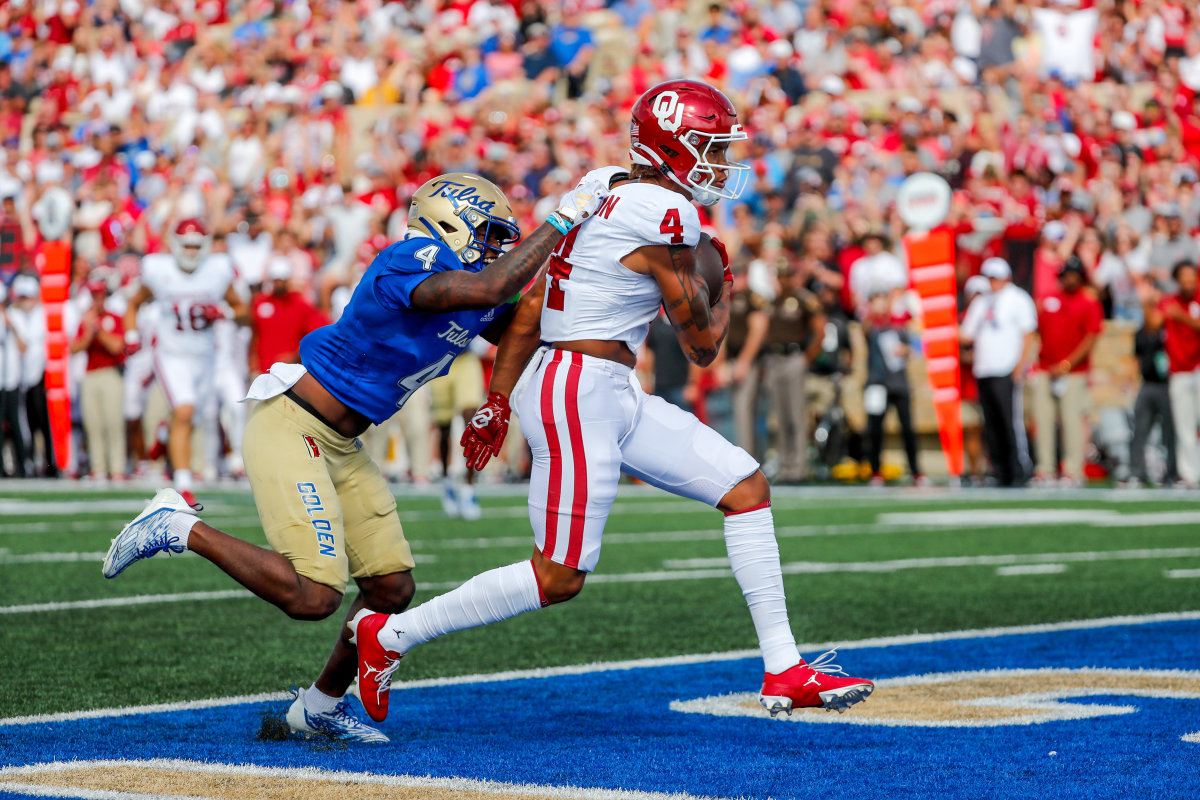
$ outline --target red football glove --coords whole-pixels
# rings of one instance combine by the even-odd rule
[[[490,392],[485,402],[476,412],[467,426],[460,440],[467,467],[477,471],[482,470],[493,456],[499,456],[508,429],[511,410],[508,398],[496,392]]]
[[[226,319],[225,313],[221,307],[215,304],[208,303],[201,306],[203,317],[210,323]]]
[[[733,277],[728,254],[726,247],[722,241],[715,237],[711,237],[711,242],[713,246],[717,251],[721,258],[724,270],[723,277],[724,282],[733,282]]]

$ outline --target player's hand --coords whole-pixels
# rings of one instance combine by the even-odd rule
[[[135,330],[130,330],[125,332],[124,339],[125,340],[124,355],[129,357],[137,353],[142,348],[141,338],[139,332]]]
[[[460,444],[463,448],[465,461],[468,468],[478,471],[482,470],[493,456],[499,456],[508,429],[511,410],[508,398],[496,392],[491,392],[482,406],[477,410],[460,439]]]
[[[723,242],[718,237],[710,237],[711,243],[718,253],[722,261],[723,269],[723,281],[726,283],[732,283],[733,277],[728,254],[727,249]]]
[[[609,182],[614,175],[625,171],[618,167],[604,167],[587,172],[574,188],[563,195],[556,213],[573,225],[578,223],[595,213],[599,205],[609,195]]]
[[[208,303],[201,306],[201,312],[204,319],[210,323],[226,319],[226,315],[224,311],[219,305]]]

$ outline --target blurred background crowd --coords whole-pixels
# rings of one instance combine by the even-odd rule
[[[710,370],[688,368],[667,327],[655,326],[643,357],[643,378],[657,392],[689,407],[758,456],[781,483],[830,478],[922,481],[942,464],[921,372],[919,305],[912,299],[895,200],[904,178],[933,171],[949,182],[961,311],[981,305],[964,329],[964,411],[969,479],[1075,485],[1099,469],[1122,481],[1197,485],[1196,433],[1200,410],[1200,303],[1194,298],[1200,224],[1200,22],[1195,4],[1170,0],[567,0],[8,0],[0,9],[0,269],[5,295],[0,401],[4,475],[54,474],[47,457],[38,296],[41,197],[54,186],[74,197],[70,323],[77,341],[72,386],[81,432],[70,474],[107,480],[159,468],[153,367],[126,368],[121,353],[95,357],[92,338],[106,310],[116,315],[137,284],[141,256],[166,250],[167,234],[181,218],[200,217],[236,265],[240,290],[257,310],[250,326],[218,337],[232,387],[201,416],[200,475],[238,474],[238,415],[227,410],[239,386],[274,360],[295,356],[295,336],[337,315],[373,255],[404,232],[408,197],[424,180],[445,171],[478,172],[503,187],[524,230],[531,230],[558,196],[592,166],[627,163],[628,110],[643,91],[662,79],[693,76],[718,86],[735,101],[750,136],[741,155],[755,176],[740,201],[721,204],[702,220],[728,244],[737,278],[734,319],[724,359]],[[393,475],[425,482],[444,468],[428,399],[374,439]],[[86,391],[90,371],[122,375],[122,401],[103,405]],[[436,411],[443,429],[475,405],[454,393]],[[121,440],[122,457],[98,458],[100,427]],[[512,454],[496,471],[519,478],[526,467],[516,435]],[[890,465],[882,454],[897,432],[907,469]]]

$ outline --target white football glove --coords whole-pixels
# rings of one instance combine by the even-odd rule
[[[620,167],[610,166],[592,170],[584,175],[573,189],[564,194],[556,213],[573,225],[592,215],[609,193],[609,182],[614,175],[626,171]]]

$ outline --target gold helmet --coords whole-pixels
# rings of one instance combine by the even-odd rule
[[[466,266],[478,269],[503,252],[503,248],[519,240],[521,234],[504,193],[496,185],[481,177],[467,173],[457,172],[435,177],[420,187],[412,197],[407,223],[409,229],[441,241],[448,245]]]

